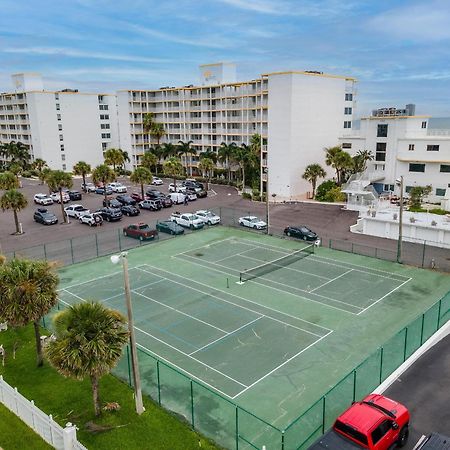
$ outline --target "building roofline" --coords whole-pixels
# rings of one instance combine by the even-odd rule
[[[278,75],[295,74],[303,75],[320,77],[333,78],[357,81],[357,79],[353,77],[338,75],[329,74],[323,73],[317,73],[306,71],[280,71],[278,72],[271,72],[262,74],[263,77]]]
[[[416,115],[410,116],[400,115],[396,116],[392,115],[390,116],[373,116],[361,117],[360,120],[372,120],[391,119],[399,119],[418,118],[430,118],[433,116],[427,115]]]
[[[10,95],[21,94],[38,93],[59,94],[68,94],[89,95],[93,95],[114,96],[117,94],[111,93],[104,93],[98,92],[100,93],[78,92],[73,92],[69,91],[65,92],[58,90],[54,91],[46,90],[24,90],[26,91],[19,90],[21,91],[4,92],[0,92],[0,95]]]

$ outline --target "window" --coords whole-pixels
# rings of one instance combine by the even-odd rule
[[[101,129],[110,129],[110,124],[101,124]]]
[[[436,196],[444,196],[446,192],[446,189],[442,188],[436,188]]]
[[[62,131],[62,124],[58,124],[58,130],[61,131]]]
[[[384,184],[383,186],[383,190],[385,191],[389,191],[393,192],[394,190],[394,185],[392,184]]]
[[[378,124],[377,129],[377,137],[387,137],[388,127],[388,125],[386,124]]]
[[[376,142],[376,151],[375,160],[378,161],[385,161],[386,159],[386,143],[382,143],[378,142],[377,144]]]
[[[65,172],[66,168],[66,164],[62,164],[62,170],[64,170]]]
[[[440,172],[443,173],[450,173],[450,165],[445,164],[441,164],[440,167]]]
[[[101,120],[109,120],[109,114],[101,114],[100,117]]]
[[[414,163],[410,163],[409,166],[409,172],[425,172],[425,164]]]
[[[409,144],[408,149],[410,151],[414,151],[415,147],[415,144]]]
[[[352,113],[352,107],[345,107],[344,112],[345,115],[351,115]]]
[[[342,149],[350,149],[352,148],[352,144],[350,143],[342,143]]]
[[[353,99],[353,94],[351,93],[346,93],[345,96],[345,101],[352,101]]]
[[[392,427],[392,422],[389,420],[384,420],[372,433],[372,438],[373,444],[376,444],[379,440],[385,436]]]
[[[55,100],[59,100],[59,93],[55,93]]]
[[[427,122],[425,121],[423,121],[421,125],[422,130],[423,129],[427,128]]]
[[[61,114],[57,114],[57,120],[60,121],[61,119]]]
[[[110,133],[102,133],[101,136],[103,139],[109,139],[111,137]]]
[[[63,151],[64,151],[64,144],[60,144],[60,150]]]
[[[351,121],[344,121],[344,129],[350,129],[351,127]]]
[[[439,145],[427,145],[427,151],[439,151]]]
[[[61,160],[64,161],[65,161],[65,154],[62,154],[61,156]]]
[[[106,150],[107,146],[107,143],[102,143],[102,149],[103,151]]]
[[[367,436],[350,426],[338,420],[337,420],[334,425],[336,429],[340,431],[346,435],[351,437],[358,442],[367,445],[368,443]]]
[[[109,105],[101,104],[99,106],[100,111],[101,110],[107,110],[109,109],[108,106]]]
[[[56,110],[59,111],[60,109],[60,104],[57,103],[56,106]]]
[[[59,136],[59,140],[62,141],[63,140],[63,136],[61,133]]]

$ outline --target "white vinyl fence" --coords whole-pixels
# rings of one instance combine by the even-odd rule
[[[76,427],[69,422],[64,429],[53,420],[51,415],[48,415],[35,406],[33,401],[30,401],[20,394],[17,389],[10,386],[0,374],[0,402],[2,403],[45,440],[49,444],[58,450],[88,450],[82,444],[77,441],[76,434]],[[12,433],[16,431],[11,430]]]

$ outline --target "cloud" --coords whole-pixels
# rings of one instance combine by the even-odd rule
[[[18,53],[40,55],[54,55],[78,58],[83,58],[107,60],[111,60],[133,62],[155,63],[168,62],[168,59],[142,57],[142,56],[125,55],[121,54],[109,54],[101,52],[92,52],[80,50],[76,50],[60,47],[11,47],[0,50],[6,53],[19,54]]]

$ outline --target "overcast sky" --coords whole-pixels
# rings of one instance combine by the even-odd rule
[[[41,72],[47,89],[77,88],[84,91],[112,92],[125,88],[142,89],[184,85],[198,82],[198,65],[221,61],[236,62],[239,80],[253,79],[263,73],[280,70],[317,70],[334,74],[352,76],[358,79],[358,112],[364,115],[374,108],[386,106],[402,107],[407,103],[415,103],[419,114],[450,117],[450,0],[157,0],[128,0],[123,2],[108,0],[0,0],[0,91],[13,90],[9,74],[24,71]]]

